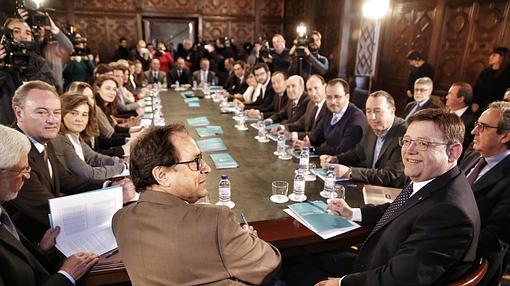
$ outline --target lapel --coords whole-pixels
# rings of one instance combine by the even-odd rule
[[[370,127],[366,127],[370,130],[367,130],[367,149],[368,151],[366,155],[366,163],[368,168],[371,168],[373,164],[372,164],[374,160],[377,160],[378,158],[374,158],[374,152],[377,139],[377,137],[373,131]],[[382,152],[382,148],[379,155],[379,158],[381,157],[383,150]]]
[[[502,180],[506,176],[505,171],[510,168],[510,156],[508,156],[500,162],[485,174],[476,181],[472,187],[474,193],[484,189],[498,181]]]
[[[18,256],[22,257],[30,266],[35,271],[46,274],[44,275],[49,275],[47,271],[37,260],[34,255],[30,253],[28,249],[19,241],[10,234],[4,227],[0,227],[0,243],[4,243],[17,252]],[[21,239],[25,239],[23,237],[21,233],[19,233]]]
[[[44,181],[45,181],[45,185],[46,185],[51,189],[53,189],[53,181],[50,176],[48,166],[46,162],[44,162],[43,156],[37,149],[34,145],[35,144],[31,143],[31,149],[29,153],[29,163],[32,167],[32,169],[38,170],[39,174]]]
[[[325,102],[324,101],[322,108],[320,109],[319,114],[315,120],[314,121],[312,117],[312,121],[313,123],[312,126],[312,130],[316,128],[317,124],[323,119],[328,110],[328,109]]]
[[[384,229],[386,225],[390,223],[405,213],[414,206],[424,201],[432,195],[436,191],[446,191],[442,188],[450,182],[461,173],[460,169],[458,167],[454,167],[454,168],[448,171],[444,174],[438,177],[426,185],[405,202],[403,206],[394,213],[392,217],[385,222],[375,233],[377,233]],[[371,238],[374,233],[373,233],[367,237],[367,240]]]
[[[399,138],[395,138],[395,134],[397,131],[399,125],[401,124],[402,120],[398,117],[395,116],[393,123],[390,129],[386,135],[386,137],[380,151],[379,156],[377,159],[382,158],[383,154],[388,150],[389,146],[392,142],[394,139],[398,139]],[[377,138],[373,132],[372,132],[375,137],[376,137],[373,142],[374,142],[374,147],[371,147],[373,148],[368,150],[372,150],[372,152],[371,156],[373,156],[373,149],[375,146],[376,141],[375,141]]]

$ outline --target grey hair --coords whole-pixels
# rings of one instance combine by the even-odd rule
[[[500,101],[496,101],[489,104],[488,109],[497,109],[500,113],[501,117],[499,122],[498,125],[498,133],[500,134],[506,131],[510,131],[510,103],[508,102]]]
[[[0,169],[7,169],[11,168],[17,164],[23,154],[28,154],[31,148],[31,144],[27,136],[16,130],[5,126],[0,124]]]
[[[293,75],[291,76],[286,80],[297,79],[300,85],[300,86],[304,87],[304,81],[302,77],[298,75]]]
[[[426,85],[433,89],[433,82],[431,78],[427,77],[421,77],[416,80],[414,84],[416,86],[418,84]]]

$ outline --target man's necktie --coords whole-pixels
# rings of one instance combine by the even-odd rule
[[[487,162],[484,157],[480,157],[477,163],[467,177],[467,180],[472,187],[475,182],[482,169],[487,165]]]
[[[341,118],[339,114],[335,113],[335,115],[334,113],[330,123],[332,126],[336,124],[340,119]]]
[[[155,83],[159,81],[158,78],[158,73],[154,72],[153,74],[153,78]]]
[[[20,240],[19,236],[14,225],[7,212],[3,207],[1,207],[0,224],[1,222],[2,226],[18,240]]]
[[[371,233],[372,234],[379,230],[393,215],[410,197],[413,191],[413,185],[411,182],[409,185],[405,187],[393,202],[391,203],[373,229]]]
[[[291,115],[292,119],[294,117],[297,110],[297,103],[293,102],[292,104]]]
[[[314,107],[313,111],[312,112],[312,130],[313,128],[316,124],[316,121],[318,109],[318,105],[316,104]]]
[[[181,70],[177,70],[177,73],[178,79],[182,79],[181,78],[182,71]]]
[[[412,115],[417,112],[420,108],[420,104],[416,103],[416,105],[414,106],[406,117],[405,120],[406,120]]]
[[[47,164],[48,164],[48,156],[47,147],[46,144],[42,152],[44,162]]]

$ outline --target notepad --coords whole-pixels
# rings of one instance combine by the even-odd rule
[[[313,231],[324,239],[327,239],[360,227],[357,223],[345,219],[337,215],[332,214],[327,211],[327,205],[321,201],[308,201],[301,203],[297,203],[289,205],[289,208],[284,211],[293,217],[308,228]]]
[[[187,121],[188,125],[196,127],[197,126],[204,126],[209,125],[210,122],[209,121],[207,118],[208,117],[197,117],[195,118],[191,118],[187,119]]]
[[[188,104],[187,102],[187,106],[190,108],[196,108],[200,107],[200,102],[189,102]]]
[[[327,172],[327,170],[322,168],[315,168],[310,170],[313,173],[317,176],[324,181],[325,181],[326,176]],[[350,179],[348,178],[337,177],[336,180],[338,182],[344,181],[348,181]]]
[[[60,226],[61,230],[59,235],[56,239],[56,248],[60,250],[66,257],[78,252],[91,252],[100,255],[118,247],[111,228],[111,224],[112,218],[116,211],[122,208],[123,200],[121,185],[108,188],[92,191],[79,194],[56,198],[49,200],[51,227]]]
[[[219,135],[223,134],[223,130],[222,130],[221,126],[208,126],[204,127],[196,128],[197,134],[201,137],[210,137]]]
[[[202,152],[209,152],[222,151],[227,150],[226,146],[221,138],[209,138],[211,139],[206,139],[197,141],[197,144],[199,148]]]
[[[239,166],[238,164],[232,157],[229,153],[213,153],[215,154],[210,154],[211,159],[212,159],[216,169],[225,169],[236,168]]]

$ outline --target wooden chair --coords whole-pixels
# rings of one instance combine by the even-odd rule
[[[468,273],[467,273],[462,277],[458,280],[448,285],[451,286],[472,286],[476,285],[482,280],[486,273],[488,269],[488,261],[485,259],[481,258],[476,262],[474,264]]]

